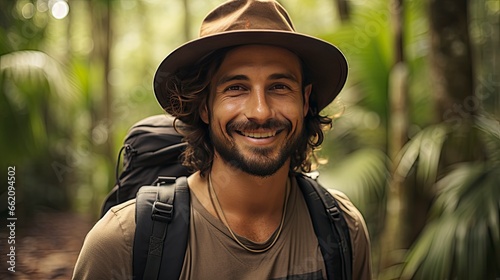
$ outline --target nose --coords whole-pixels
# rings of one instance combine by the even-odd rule
[[[245,116],[250,120],[252,120],[257,123],[264,123],[272,117],[272,109],[265,91],[261,88],[254,88],[250,94],[247,101],[244,106],[246,107]]]

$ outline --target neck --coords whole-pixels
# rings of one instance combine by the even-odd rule
[[[215,160],[210,173],[211,179],[214,190],[217,194],[224,211],[233,215],[243,216],[248,218],[265,216],[270,215],[281,215],[285,195],[289,169],[287,163],[274,174],[270,176],[264,177],[251,175],[231,166],[220,160]]]
[[[218,210],[215,209],[213,197],[217,197],[218,203],[223,213],[228,227],[237,234],[257,242],[262,242],[266,240],[279,228],[280,222],[284,216],[284,209],[289,168],[288,162],[273,175],[265,177],[254,176],[241,171],[218,160],[214,160],[211,170],[207,176],[202,177],[198,171],[188,178],[188,183],[191,190],[205,208],[215,217],[220,219]],[[213,191],[209,192],[209,181],[211,181]],[[211,179],[207,180],[209,175]]]

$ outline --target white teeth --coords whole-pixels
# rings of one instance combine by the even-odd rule
[[[247,137],[259,139],[260,138],[265,138],[272,137],[276,135],[276,131],[272,131],[268,132],[242,132],[243,135]]]

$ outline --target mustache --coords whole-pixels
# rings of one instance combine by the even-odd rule
[[[254,121],[250,120],[246,121],[238,121],[234,120],[229,122],[226,126],[226,131],[235,131],[254,130],[263,129],[282,130],[286,130],[290,131],[292,128],[291,122],[287,120],[270,119],[263,123],[258,123]]]

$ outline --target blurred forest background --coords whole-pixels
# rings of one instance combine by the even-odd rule
[[[321,167],[319,180],[326,186],[338,188],[348,194],[364,215],[371,235],[374,279],[494,279],[500,277],[500,56],[500,0],[281,0],[288,10],[298,31],[320,37],[337,45],[346,54],[350,67],[348,83],[338,99],[324,112],[338,116],[319,153],[329,162]],[[144,117],[162,113],[152,93],[152,78],[158,64],[170,52],[181,44],[196,37],[202,17],[222,1],[216,0],[18,0],[0,2],[0,135],[2,185],[0,203],[3,222],[7,216],[7,166],[16,167],[16,189],[17,243],[31,249],[18,252],[18,272],[3,279],[54,279],[71,275],[72,266],[42,274],[47,262],[54,263],[50,256],[59,252],[42,245],[62,240],[57,236],[63,236],[77,247],[71,253],[69,265],[74,262],[84,235],[97,218],[104,197],[115,183],[115,164],[124,136],[131,125]],[[7,253],[7,240],[1,240],[2,267]],[[40,224],[45,224],[48,237],[41,237]],[[38,268],[28,268],[28,261],[39,262]],[[58,226],[51,226],[50,217],[57,217]],[[78,231],[80,222],[86,225]]]

